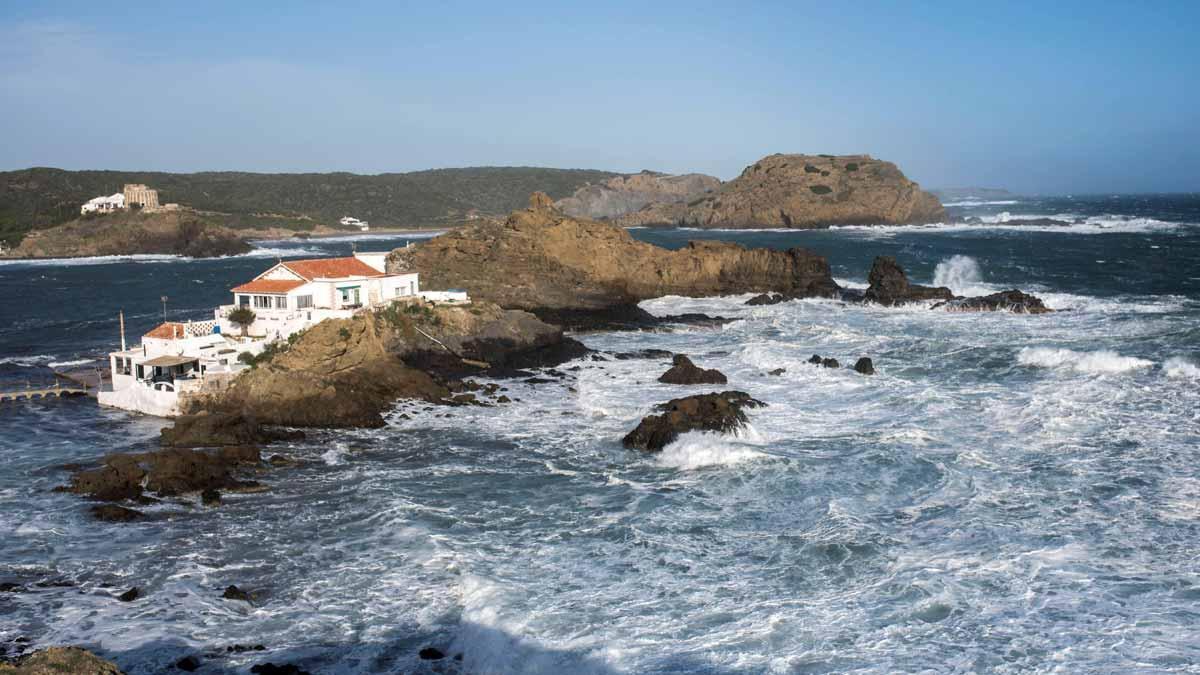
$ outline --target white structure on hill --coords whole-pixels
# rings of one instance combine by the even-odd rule
[[[246,283],[233,288],[234,303],[216,309],[216,317],[220,332],[230,334],[244,332],[249,336],[282,339],[323,320],[331,318],[348,318],[358,311],[419,294],[417,273],[390,274],[385,271],[386,253],[356,253],[353,257],[282,261]],[[228,314],[239,306],[250,309],[255,315],[254,323],[244,327],[229,321]]]
[[[91,213],[106,213],[125,208],[125,196],[121,193],[117,193],[112,195],[93,198],[81,206],[81,214],[84,215]]]
[[[369,222],[352,217],[346,216],[339,220],[339,223],[344,226],[351,227],[356,227],[364,232],[369,231]]]
[[[216,332],[214,321],[184,323],[166,322],[145,334],[139,346],[110,353],[112,391],[100,391],[98,398],[100,405],[165,417],[179,416],[189,396],[222,388],[237,372],[248,367],[237,360],[241,352],[260,353],[266,343],[242,342]]]

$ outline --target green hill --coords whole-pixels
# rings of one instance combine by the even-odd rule
[[[476,167],[371,175],[343,173],[303,174],[276,174],[233,172],[174,173],[107,171],[72,171],[50,168],[33,168],[0,173],[0,239],[14,245],[27,231],[55,226],[78,218],[80,205],[92,197],[119,192],[125,183],[144,183],[158,190],[161,203],[175,202],[195,209],[229,214],[228,222],[237,227],[264,227],[299,218],[333,226],[341,216],[352,215],[382,227],[409,227],[434,226],[462,220],[469,210],[498,215],[526,205],[530,193],[540,190],[556,199],[568,196],[586,183],[603,181],[619,174],[594,170],[523,167]]]

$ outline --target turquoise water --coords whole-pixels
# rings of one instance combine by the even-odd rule
[[[126,526],[92,522],[79,499],[49,491],[67,478],[59,465],[151,445],[161,423],[71,400],[0,407],[0,582],[60,579],[74,584],[0,596],[0,645],[24,635],[36,644],[88,644],[133,673],[160,673],[183,655],[223,650],[227,644],[265,644],[266,652],[205,657],[205,673],[241,672],[262,660],[297,662],[318,673],[485,672],[592,673],[1195,672],[1200,658],[1200,586],[1195,558],[1200,528],[1200,198],[1177,196],[1027,200],[950,206],[954,223],[974,216],[986,224],[796,232],[633,231],[636,237],[671,247],[702,236],[772,247],[804,246],[827,255],[840,282],[861,286],[875,254],[895,254],[914,280],[975,294],[1019,286],[1062,311],[1048,316],[967,315],[801,301],[751,309],[739,298],[664,298],[644,303],[654,313],[701,311],[737,319],[723,328],[582,335],[593,348],[624,351],[651,347],[685,352],[766,403],[739,437],[689,434],[654,457],[623,450],[618,441],[653,405],[693,389],[656,383],[665,361],[584,361],[563,385],[507,384],[514,405],[439,413],[400,404],[384,430],[319,432],[285,449],[306,463],[264,475],[271,493],[230,497],[217,511],[172,503],[152,508],[162,519]],[[90,360],[113,346],[120,307],[134,335],[161,321],[160,295],[167,294],[170,318],[203,318],[236,285],[282,256],[344,254],[351,242],[264,243],[256,256],[209,261],[154,259],[0,264],[0,376],[9,382],[48,376],[47,364]],[[871,378],[803,363],[814,352],[847,362],[870,355],[879,373]],[[1068,228],[1001,226],[1005,213],[1083,219]],[[256,592],[255,607],[219,599],[228,583]],[[415,655],[425,645],[463,656],[434,665]],[[111,597],[135,584],[145,597],[123,604]],[[360,251],[403,243],[378,239],[356,242]]]

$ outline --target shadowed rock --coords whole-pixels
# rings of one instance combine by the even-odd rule
[[[702,394],[672,400],[657,407],[663,414],[646,416],[633,431],[623,438],[623,445],[628,448],[657,452],[687,431],[712,431],[726,433],[742,428],[748,422],[743,409],[766,405],[739,391],[726,391],[720,393]]]
[[[116,665],[80,648],[74,647],[51,647],[26,656],[12,664],[0,663],[0,675],[123,675]]]
[[[658,378],[659,382],[670,384],[690,385],[705,384],[727,384],[727,377],[716,369],[704,369],[697,366],[685,355],[679,354],[673,358],[673,366]]]
[[[122,602],[131,602],[139,598],[141,594],[140,589],[136,587],[133,587],[118,596],[117,599]]]
[[[784,302],[787,298],[781,294],[760,294],[749,299],[743,304],[750,306],[755,306],[772,305]]]
[[[239,601],[251,602],[252,596],[235,585],[230,585],[222,592],[222,598]]]
[[[949,300],[955,297],[949,288],[941,287],[929,287],[913,284],[909,282],[903,269],[892,256],[880,256],[875,258],[868,279],[870,285],[863,297],[868,301],[888,306],[928,300]]]
[[[254,446],[280,441],[299,440],[304,438],[303,432],[271,429],[265,428],[252,418],[238,413],[227,414],[202,411],[195,414],[176,417],[173,426],[161,429],[160,444],[165,448],[187,448],[233,446]]]
[[[875,373],[872,360],[867,357],[861,357],[856,362],[852,368],[857,372],[866,375],[871,375]]]
[[[118,523],[126,523],[142,519],[146,516],[141,512],[114,504],[104,504],[91,507],[90,512],[94,518],[100,521]]]
[[[254,469],[260,465],[259,449],[251,447],[223,447],[212,451],[177,448],[141,453],[119,453],[106,457],[103,466],[97,469],[80,471],[73,475],[66,491],[106,501],[138,500],[147,501],[144,490],[162,496],[175,496],[193,492],[221,489],[239,490],[258,487],[256,482],[239,480],[234,474],[239,469]],[[114,522],[126,522],[141,516],[138,512],[113,505],[106,505],[91,510],[97,518]]]

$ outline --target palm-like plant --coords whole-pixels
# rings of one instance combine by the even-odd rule
[[[256,315],[249,307],[239,306],[228,313],[226,318],[232,323],[238,325],[241,329],[243,338],[246,336],[249,326],[253,324],[256,319]]]

